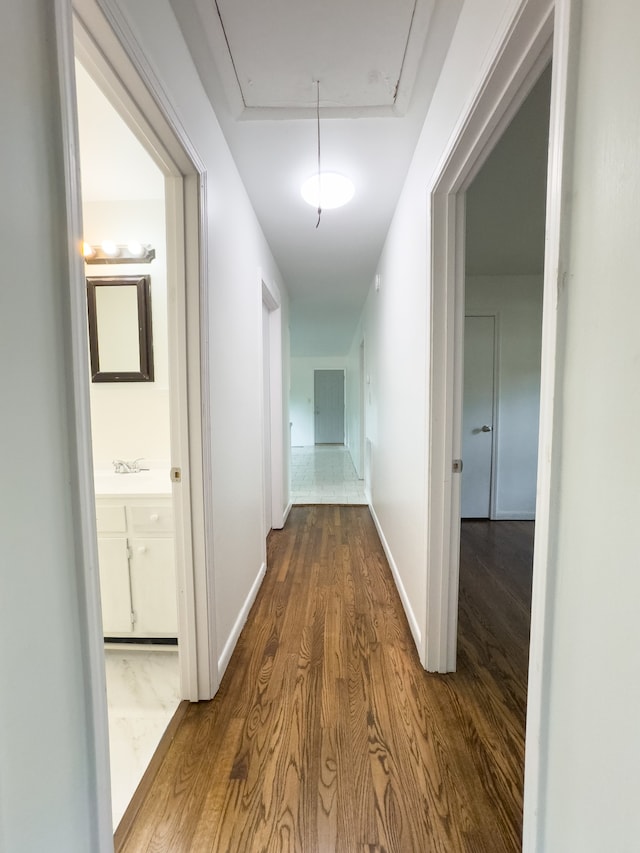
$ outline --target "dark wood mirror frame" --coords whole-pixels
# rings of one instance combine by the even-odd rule
[[[143,276],[91,277],[86,278],[87,290],[88,322],[92,382],[149,382],[154,380],[150,275]],[[135,286],[137,293],[137,318],[139,353],[139,363],[131,367],[136,369],[114,372],[100,370],[99,343],[100,330],[98,316],[96,296],[97,287],[111,287],[126,286]]]

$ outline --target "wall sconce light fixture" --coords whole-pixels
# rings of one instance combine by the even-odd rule
[[[133,241],[126,244],[117,244],[112,241],[105,240],[99,245],[94,245],[84,242],[82,248],[84,259],[87,264],[127,264],[150,263],[155,257],[155,250],[149,245]]]

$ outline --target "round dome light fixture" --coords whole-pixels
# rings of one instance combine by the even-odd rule
[[[321,172],[313,175],[305,181],[301,188],[301,195],[308,204],[315,208],[320,208],[324,210],[337,208],[343,206],[351,200],[355,191],[353,182],[348,178],[340,174],[332,172]]]

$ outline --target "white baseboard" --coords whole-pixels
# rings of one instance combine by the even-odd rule
[[[283,527],[285,525],[293,505],[292,501],[290,501],[287,506],[284,512],[283,517]]]
[[[218,661],[218,682],[221,680],[228,664],[241,632],[246,622],[250,610],[254,602],[266,571],[266,563],[263,562],[240,611],[230,634],[225,644]]]
[[[524,520],[528,521],[535,520],[535,512],[521,511],[496,511],[496,512],[492,520]]]
[[[370,502],[369,508],[386,556],[389,563],[396,586],[398,590],[414,641],[419,652],[421,648],[421,632],[411,606],[396,564],[389,546],[377,516],[373,507]]]

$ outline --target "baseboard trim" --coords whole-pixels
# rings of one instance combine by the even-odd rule
[[[141,779],[114,833],[114,853],[119,853],[123,848],[133,827],[136,818],[154,781],[156,776],[190,704],[189,700],[182,700],[178,706],[155,750],[150,762]]]
[[[494,515],[492,520],[518,520],[531,521],[535,520],[535,512],[519,511],[497,511]]]
[[[369,510],[375,525],[386,556],[400,597],[417,650],[420,652],[422,640],[421,639],[421,632],[410,604],[409,599],[401,579],[400,574],[376,513],[371,503],[369,503]]]
[[[218,661],[218,679],[221,680],[223,676],[237,642],[248,616],[250,610],[254,602],[266,571],[266,563],[263,562],[240,611]]]
[[[293,505],[293,501],[289,501],[289,502],[283,514],[283,527],[285,525]]]

